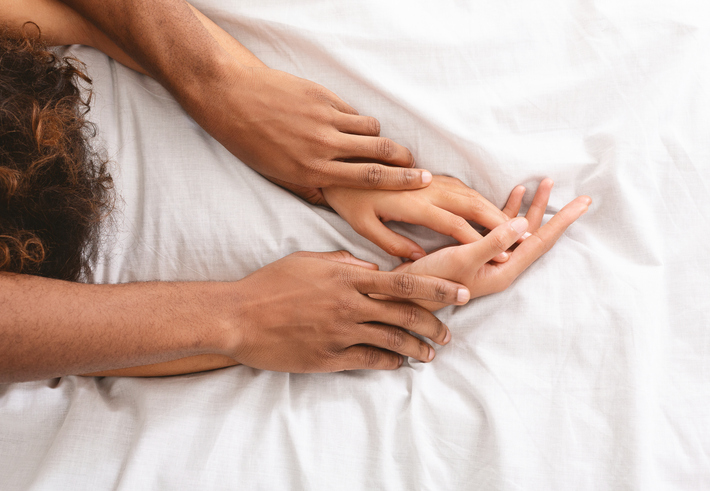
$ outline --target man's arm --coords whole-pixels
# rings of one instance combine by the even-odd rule
[[[388,139],[379,137],[379,124],[374,118],[362,116],[334,94],[318,84],[269,68],[246,67],[225,51],[198,19],[184,0],[106,0],[99,2],[88,0],[64,0],[71,6],[96,25],[152,76],[166,87],[196,121],[235,155],[266,177],[286,185],[303,196],[311,196],[313,191],[322,198],[318,188],[335,185],[360,188],[415,189],[429,185],[431,173],[416,169],[393,167],[379,163],[403,167],[414,166],[414,161],[410,151]],[[362,163],[347,163],[356,159]]]
[[[124,285],[88,285],[24,275],[0,273],[0,382],[20,381],[53,377],[69,374],[158,363],[189,356],[217,352],[221,344],[219,322],[215,315],[219,308],[219,301],[211,297],[225,287],[221,283],[140,283]]]
[[[201,355],[203,361],[216,359],[205,355],[218,355],[255,368],[295,372],[323,372],[365,368],[396,369],[405,355],[427,362],[434,358],[431,346],[408,333],[405,329],[444,345],[451,338],[448,329],[426,309],[409,302],[374,300],[369,294],[408,299],[420,299],[460,305],[469,301],[469,289],[450,281],[429,277],[376,271],[376,266],[343,253],[295,253],[267,266],[237,282],[204,282],[182,283],[157,282],[116,285],[90,285],[0,272],[0,383],[32,380],[72,374],[91,373],[166,362]],[[214,368],[191,367],[190,371]]]

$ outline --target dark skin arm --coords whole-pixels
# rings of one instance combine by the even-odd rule
[[[357,369],[397,369],[406,355],[427,362],[432,360],[430,346],[404,330],[412,331],[443,345],[451,338],[447,327],[424,308],[412,303],[370,299],[370,294],[464,305],[470,296],[466,287],[438,278],[376,271],[376,266],[357,259],[345,252],[329,253],[295,253],[265,267],[237,282],[202,282],[182,283],[156,282],[115,285],[90,285],[0,272],[0,373],[0,383],[34,380],[72,374],[105,372],[140,365],[152,365],[200,355],[217,355],[255,368],[294,372],[324,372]],[[181,370],[208,369],[192,360],[176,365]]]
[[[379,137],[379,123],[372,117],[358,115],[357,111],[324,87],[289,74],[261,66],[247,66],[226,51],[183,0],[107,0],[100,2],[89,0],[64,0],[67,4],[95,25],[160,83],[169,90],[196,122],[242,161],[269,179],[286,187],[313,203],[325,203],[320,188],[327,186],[388,189],[416,189],[429,185],[431,173],[411,168],[415,162],[409,150],[388,139]],[[354,160],[366,163],[348,163]]]

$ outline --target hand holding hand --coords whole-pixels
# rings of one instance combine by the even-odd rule
[[[224,354],[238,362],[255,368],[293,372],[324,372],[357,369],[396,369],[402,364],[402,356],[410,356],[424,362],[432,361],[435,352],[430,346],[410,334],[406,330],[420,334],[440,344],[448,343],[450,336],[448,328],[426,309],[406,301],[375,300],[367,295],[374,294],[448,304],[464,304],[469,298],[468,290],[458,284],[437,278],[398,273],[376,271],[377,266],[355,258],[346,251],[330,253],[296,253],[264,267],[239,282],[239,312],[230,318],[243,319]]]
[[[466,221],[470,220],[491,229],[509,220],[508,216],[474,190],[470,188],[458,179],[445,176],[434,176],[431,185],[421,189],[405,191],[378,191],[336,187],[323,188],[323,192],[328,204],[360,234],[374,243],[391,255],[416,260],[427,254],[420,246],[411,240],[396,233],[385,226],[382,222],[397,221],[424,226],[438,232],[452,237],[463,244],[475,242],[483,237]]]
[[[432,253],[414,262],[404,263],[394,271],[437,276],[460,282],[468,287],[473,298],[504,290],[531,264],[550,249],[568,227],[587,210],[592,200],[587,196],[580,196],[565,206],[544,225],[540,227],[553,183],[551,179],[545,179],[540,185],[525,218],[515,218],[495,228],[482,239],[474,243],[458,246],[447,247]],[[524,189],[518,187],[513,192],[504,210],[511,219],[519,212]],[[502,263],[490,262],[492,258],[508,250],[509,260]],[[417,301],[431,310],[436,310],[446,305],[440,303]],[[508,249],[527,233],[531,233],[513,251]]]

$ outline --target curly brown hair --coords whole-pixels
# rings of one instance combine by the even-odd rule
[[[78,84],[82,81],[88,85],[92,82],[80,69],[84,65],[74,58],[59,58],[41,41],[38,27],[29,31],[26,24],[21,33],[0,26],[0,271],[35,275],[73,281],[81,280],[89,271],[89,264],[98,243],[99,223],[111,209],[113,183],[107,169],[108,161],[92,150],[88,142],[96,133],[95,127],[85,119],[91,97],[90,89],[83,96]]]

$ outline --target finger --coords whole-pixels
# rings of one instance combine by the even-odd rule
[[[481,240],[475,243],[470,245],[476,262],[481,265],[489,261],[503,252],[507,251],[528,229],[528,223],[526,219],[522,217],[518,217],[507,222],[495,228]]]
[[[380,122],[374,117],[337,113],[335,117],[334,124],[335,128],[344,133],[356,135],[362,135],[376,137],[380,135]]]
[[[552,179],[546,178],[540,183],[533,199],[533,201],[526,215],[529,225],[528,231],[532,233],[539,228],[546,210],[550,195],[554,182]]]
[[[363,294],[380,294],[398,298],[428,300],[448,304],[464,305],[470,298],[470,291],[463,285],[443,279],[430,276],[391,272],[379,272],[359,270],[357,275],[353,275],[353,284],[358,291]]]
[[[403,357],[395,353],[374,347],[356,345],[345,349],[340,357],[340,363],[344,370],[370,369],[381,370],[393,370],[399,368],[403,362]]]
[[[468,222],[465,218],[438,207],[430,203],[422,202],[412,202],[410,206],[403,208],[399,221],[424,226],[442,234],[453,237],[460,243],[465,244],[474,242],[483,238]]]
[[[522,200],[526,191],[525,187],[521,185],[515,187],[511,193],[505,206],[502,212],[510,218],[515,218],[518,214],[520,210],[522,204]]]
[[[376,300],[369,300],[370,304],[368,312],[368,318],[363,320],[370,322],[376,322],[402,328],[424,336],[441,345],[447,344],[451,338],[449,329],[435,316],[425,308],[410,302]],[[379,344],[377,345],[421,360],[421,357],[400,351],[392,346],[383,346]],[[423,352],[422,356],[427,355]]]
[[[588,210],[591,200],[588,196],[580,196],[565,206],[545,224],[519,245],[511,255],[511,259],[503,267],[505,273],[511,281],[551,248],[568,227]]]
[[[358,340],[363,340],[358,344],[365,344],[385,349],[392,352],[411,357],[423,362],[428,362],[432,360],[435,355],[435,350],[426,343],[418,339],[400,328],[386,325],[366,324],[360,324],[357,332]]]
[[[324,259],[361,267],[372,270],[379,270],[379,265],[365,261],[355,257],[347,251],[341,250],[340,251],[326,252],[317,252],[301,251],[294,254],[303,257],[310,257]]]
[[[327,183],[322,187],[333,186],[368,189],[403,190],[424,188],[432,182],[432,176],[430,172],[422,169],[403,169],[374,163],[360,164],[339,162],[335,161],[330,175],[326,177]]]
[[[490,229],[494,228],[508,220],[507,216],[493,204],[477,192],[456,179],[458,185],[447,184],[450,189],[440,191],[431,198],[431,203],[454,214],[476,223]]]
[[[408,149],[388,138],[357,135],[347,135],[347,139],[343,139],[341,146],[343,154],[339,158],[372,160],[402,167],[414,167],[415,163],[413,155]]]
[[[427,254],[421,247],[411,240],[401,235],[394,232],[387,227],[374,215],[368,215],[353,225],[354,230],[378,246],[392,256],[407,258],[414,260],[419,259]]]

